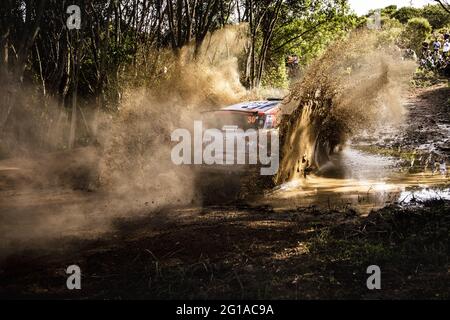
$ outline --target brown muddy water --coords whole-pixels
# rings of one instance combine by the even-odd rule
[[[430,169],[417,173],[409,173],[408,168],[402,167],[398,159],[361,152],[351,147],[347,147],[341,152],[333,156],[330,162],[323,167],[317,174],[308,176],[304,179],[291,181],[275,188],[258,201],[266,205],[270,205],[277,211],[313,206],[319,209],[340,209],[351,208],[363,215],[367,215],[371,210],[380,208],[390,204],[409,205],[414,205],[427,200],[438,199],[445,199],[450,200],[450,183],[449,176],[436,173],[432,173]]]

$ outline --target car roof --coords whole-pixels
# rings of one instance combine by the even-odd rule
[[[229,106],[221,109],[223,111],[230,111],[251,112],[256,112],[265,113],[277,107],[281,102],[280,100],[272,101],[267,100],[269,101],[261,101],[245,102]]]

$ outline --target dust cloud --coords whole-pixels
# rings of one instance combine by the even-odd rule
[[[227,27],[207,36],[202,46],[188,45],[175,54],[168,50],[154,53],[159,55],[159,78],[151,84],[137,87],[133,84],[126,88],[118,111],[114,114],[103,112],[96,115],[95,122],[87,125],[95,127],[97,146],[53,153],[32,141],[38,132],[32,129],[39,127],[40,140],[49,142],[48,150],[56,148],[61,141],[67,138],[68,117],[55,102],[46,101],[46,111],[42,110],[42,101],[28,100],[23,88],[10,91],[15,100],[12,106],[23,110],[22,116],[13,110],[18,116],[7,121],[15,126],[22,141],[29,136],[30,143],[20,144],[22,150],[18,150],[17,136],[10,136],[8,141],[13,157],[1,162],[0,204],[2,244],[0,250],[4,253],[24,247],[41,247],[56,239],[67,238],[93,238],[102,233],[110,231],[117,217],[129,217],[161,212],[163,208],[193,203],[202,204],[201,196],[196,189],[194,172],[188,167],[176,167],[170,159],[172,144],[169,137],[175,128],[190,128],[195,120],[201,120],[201,113],[243,100],[249,93],[241,84],[239,77],[238,58],[247,42],[245,25]],[[50,117],[25,117],[28,111],[36,110],[47,115],[50,105],[56,112]]]
[[[117,116],[101,125],[104,129],[99,140],[104,149],[100,163],[100,180],[102,185],[121,194],[140,193],[146,195],[151,194],[157,204],[185,204],[199,200],[194,183],[194,177],[190,168],[174,166],[170,158],[172,143],[170,139],[171,133],[178,128],[191,128],[195,120],[201,120],[203,112],[214,110],[226,105],[240,101],[248,92],[240,83],[238,67],[238,56],[242,51],[246,41],[245,26],[230,26],[209,35],[200,48],[190,45],[181,49],[178,55],[169,55],[163,66],[163,74],[158,85],[154,88],[128,89]]]
[[[377,33],[367,32],[352,33],[345,41],[335,42],[324,55],[318,59],[308,68],[303,79],[293,86],[291,93],[285,100],[282,110],[283,117],[280,129],[280,137],[282,146],[280,168],[275,182],[280,183],[301,178],[305,168],[311,170],[317,169],[329,161],[329,155],[341,149],[351,137],[360,132],[391,122],[401,122],[405,112],[402,105],[402,95],[415,70],[415,63],[411,61],[404,61],[400,50],[396,47],[380,43]]]

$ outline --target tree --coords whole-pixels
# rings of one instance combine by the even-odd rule
[[[24,1],[10,0],[5,0],[1,7],[0,12],[1,20],[0,24],[1,42],[1,56],[3,65],[1,69],[6,72],[11,66],[14,70],[14,74],[23,82],[23,76],[28,58],[40,29],[41,20],[48,0],[28,0]]]
[[[263,81],[268,86],[274,78],[279,83],[286,79],[284,60],[291,52],[300,56],[300,65],[305,65],[324,50],[331,41],[343,35],[354,26],[354,16],[349,15],[348,0],[127,0],[4,0],[0,9],[0,82],[14,87],[26,85],[35,89],[33,99],[42,102],[35,108],[36,114],[42,114],[47,102],[56,101],[62,118],[71,122],[69,145],[75,145],[82,132],[78,127],[84,123],[87,132],[96,128],[88,129],[81,109],[90,109],[94,115],[98,110],[117,111],[126,84],[154,84],[152,79],[161,79],[161,67],[164,59],[177,61],[181,52],[193,54],[182,55],[183,59],[198,59],[198,54],[209,34],[229,24],[240,23],[248,27],[248,42],[240,60],[242,68],[242,82],[249,88],[259,87]],[[81,30],[69,30],[66,25],[68,5],[78,5],[81,10]],[[0,108],[0,135],[3,126],[18,107],[14,99],[6,99],[3,103],[6,107]],[[187,46],[195,50],[180,50]],[[23,115],[16,113],[15,120]]]
[[[429,35],[431,34],[432,28],[429,22],[424,18],[414,18],[409,20],[406,26],[405,30],[402,37],[406,40],[406,44],[417,52],[420,52],[422,43],[426,40]]]
[[[438,29],[442,28],[446,26],[450,23],[450,14],[448,11],[444,10],[444,8],[438,5],[426,5],[422,10],[422,14],[421,16],[427,19],[431,25],[433,29]]]
[[[244,2],[244,20],[249,23],[251,43],[249,48],[245,78],[245,82],[248,87],[255,87],[259,86],[267,71],[281,72],[278,64],[285,59],[288,54],[295,53],[299,55],[303,66],[313,57],[319,54],[326,43],[340,35],[344,31],[355,26],[349,21],[353,21],[354,17],[349,15],[348,1],[334,0],[327,1],[311,0],[270,0],[260,1],[248,0]],[[283,75],[269,74],[270,78],[283,78]]]
[[[436,2],[446,11],[449,13],[450,13],[450,5],[449,1],[445,0],[433,0]]]
[[[203,1],[193,0],[168,0],[165,18],[168,26],[168,33],[171,45],[175,52],[176,52],[193,39],[195,40],[196,54],[201,46],[208,32],[212,31],[224,26],[228,21],[231,11],[232,6],[230,1],[218,0],[207,0]]]
[[[385,15],[391,17],[392,17],[392,15],[396,12],[398,7],[395,5],[391,5],[386,7],[381,10],[381,15]]]
[[[394,18],[401,22],[402,24],[406,24],[409,20],[413,18],[420,17],[422,12],[420,11],[422,10],[412,7],[402,7],[396,11],[392,14],[392,18]]]
[[[271,45],[274,31],[278,21],[283,4],[283,0],[274,0],[262,1],[248,0],[246,9],[248,13],[247,17],[250,31],[250,46],[248,51],[248,55],[246,67],[246,77],[245,81],[247,86],[251,88],[259,87],[264,74],[268,51]]]
[[[300,62],[300,66],[305,66],[313,59],[323,52],[332,41],[346,34],[355,27],[357,21],[357,17],[349,14],[350,9],[346,1],[343,2],[337,1],[325,3],[322,1],[310,1],[309,3],[303,2],[308,7],[296,6],[290,6],[289,9],[292,13],[283,14],[276,32],[270,52],[269,61],[278,61],[283,60],[289,55],[296,54],[299,58]],[[275,64],[273,68],[277,68]]]

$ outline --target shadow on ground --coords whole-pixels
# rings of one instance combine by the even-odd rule
[[[77,240],[61,242],[59,251],[26,251],[10,256],[0,263],[0,297],[5,298],[34,298],[193,299],[330,299],[373,299],[386,298],[449,299],[450,266],[449,261],[450,203],[442,201],[434,201],[417,207],[403,208],[392,206],[372,213],[367,217],[360,217],[354,210],[338,211],[321,211],[314,207],[275,213],[270,207],[212,207],[184,212],[191,218],[157,224],[158,216],[115,220],[115,230],[101,240]],[[79,265],[82,271],[82,291],[67,291],[65,268],[73,263]],[[374,264],[380,266],[382,273],[382,290],[369,291],[366,286],[367,267]]]

